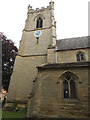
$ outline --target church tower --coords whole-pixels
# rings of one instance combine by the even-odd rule
[[[18,54],[16,58],[14,68],[13,73],[11,77],[9,88],[7,101],[8,103],[12,103],[16,101],[19,102],[23,102],[23,103],[27,102],[28,95],[30,94],[32,88],[32,84],[34,81],[37,75],[37,71],[36,67],[42,64],[48,63],[47,62],[47,52],[48,46],[54,46],[56,43],[56,24],[54,16],[54,2],[51,1],[49,4],[50,5],[45,8],[43,6],[41,9],[37,8],[35,10],[31,8],[33,7],[29,5],[28,8],[27,19],[25,25],[25,27],[23,31],[22,38],[20,42],[20,46]]]

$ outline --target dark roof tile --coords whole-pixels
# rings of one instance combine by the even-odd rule
[[[86,48],[90,47],[90,36],[85,36],[87,37],[80,37],[74,38],[70,38],[58,40],[56,42],[56,51],[62,50],[66,50],[75,49]]]

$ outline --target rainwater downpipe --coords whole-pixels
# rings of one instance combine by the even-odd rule
[[[55,61],[57,64],[57,46],[55,49]]]

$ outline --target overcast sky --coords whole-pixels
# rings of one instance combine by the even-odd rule
[[[59,39],[75,37],[87,36],[88,34],[88,1],[90,0],[53,0],[55,4],[55,8],[54,12],[56,23],[57,28],[56,31],[57,35],[57,39]],[[36,8],[45,7],[49,5],[49,2],[52,0],[0,0],[0,32],[3,32],[7,37],[7,38],[12,40],[16,43],[15,45],[19,46],[19,41],[21,40],[22,34],[22,30],[23,30],[25,25],[25,21],[27,17],[27,8],[29,4],[35,9]]]

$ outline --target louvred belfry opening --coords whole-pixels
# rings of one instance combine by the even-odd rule
[[[37,19],[36,28],[42,28],[43,26],[43,21],[40,17]]]

